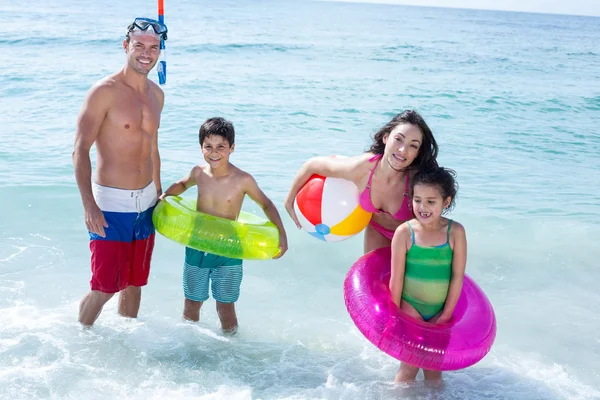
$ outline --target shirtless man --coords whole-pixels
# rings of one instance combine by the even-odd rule
[[[93,325],[104,305],[115,293],[120,292],[118,311],[121,316],[137,318],[141,296],[141,287],[147,285],[155,233],[151,215],[157,199],[162,193],[160,178],[160,161],[157,136],[164,99],[164,92],[147,77],[157,62],[160,51],[160,39],[166,40],[167,27],[154,20],[137,18],[128,28],[123,44],[127,62],[121,70],[102,79],[88,91],[78,118],[73,157],[75,175],[81,196],[90,240],[92,278],[90,282],[91,290],[81,301],[78,321],[85,326]],[[97,153],[97,169],[92,183],[90,149],[95,142]]]
[[[260,188],[252,175],[231,164],[229,158],[235,147],[235,132],[232,123],[222,118],[217,117],[206,120],[202,125],[199,132],[199,141],[206,165],[195,165],[187,176],[171,185],[160,198],[181,194],[193,186],[197,186],[197,198],[196,207],[198,211],[226,219],[237,220],[246,194],[260,206],[271,222],[276,225],[279,231],[280,252],[274,258],[281,258],[288,248],[286,233],[276,207]],[[183,277],[183,286],[185,298],[183,316],[187,320],[198,321],[201,306],[209,297],[209,282],[211,286],[222,328],[225,333],[234,333],[238,325],[235,309],[235,303],[239,297],[243,272],[241,259],[220,256],[186,247]]]

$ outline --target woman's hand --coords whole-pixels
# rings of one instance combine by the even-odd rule
[[[295,212],[294,207],[294,199],[290,199],[292,200],[287,200],[284,204],[286,210],[294,222],[298,229],[301,229],[302,227]]]

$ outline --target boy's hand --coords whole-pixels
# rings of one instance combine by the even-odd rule
[[[282,257],[286,252],[288,250],[287,237],[283,236],[285,237],[280,237],[280,252],[272,259],[278,259]]]
[[[302,227],[299,221],[295,212],[293,204],[293,199],[290,203],[290,201],[286,201],[284,204],[286,210],[294,222],[298,229],[301,229]]]
[[[157,202],[158,202],[162,201],[167,195],[166,193],[163,193],[158,197]]]

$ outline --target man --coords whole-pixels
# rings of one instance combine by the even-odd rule
[[[127,61],[121,70],[102,79],[88,91],[78,118],[73,157],[75,176],[82,199],[86,224],[90,237],[91,263],[92,277],[90,282],[91,290],[81,301],[78,321],[85,326],[93,325],[104,305],[115,293],[120,292],[118,311],[121,316],[137,318],[141,296],[141,287],[147,284],[155,235],[152,214],[157,198],[162,192],[160,178],[160,159],[158,149],[158,131],[164,100],[164,92],[147,77],[158,61],[161,39],[166,40],[167,27],[157,21],[144,18],[137,18],[128,28],[123,44]],[[97,153],[96,173],[92,182],[89,150],[95,142]]]

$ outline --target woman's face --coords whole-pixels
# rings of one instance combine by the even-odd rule
[[[397,171],[403,170],[410,166],[419,153],[423,140],[423,134],[419,127],[411,124],[404,123],[397,126],[391,131],[389,135],[382,138],[385,144],[384,157],[392,168]]]

